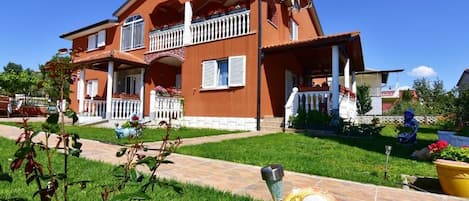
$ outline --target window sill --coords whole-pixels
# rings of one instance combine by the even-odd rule
[[[104,49],[104,46],[100,46],[102,47],[99,47],[91,49],[87,49],[86,52],[88,52],[86,53],[95,51],[99,50]]]
[[[200,92],[213,91],[219,91],[228,90],[232,90],[244,87],[245,86],[231,86],[233,87],[226,86],[222,86],[224,87],[208,88],[200,88],[199,92],[200,90]]]
[[[126,52],[135,51],[136,50],[145,49],[145,46],[141,46],[143,47],[132,48],[132,49],[121,50],[121,51]]]

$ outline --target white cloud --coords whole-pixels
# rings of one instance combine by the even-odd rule
[[[437,75],[437,74],[431,67],[425,66],[422,65],[422,66],[417,67],[411,70],[408,74],[413,77],[436,77]]]

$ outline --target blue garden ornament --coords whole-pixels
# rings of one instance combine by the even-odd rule
[[[409,144],[414,144],[417,142],[416,139],[417,132],[419,128],[419,124],[417,120],[414,117],[414,113],[412,109],[410,108],[404,112],[404,127],[407,128],[408,128],[409,132],[403,132],[398,134],[398,138],[397,138],[400,143]]]
[[[136,114],[132,114],[131,116],[130,114],[129,120],[126,122],[121,126],[120,127],[118,123],[115,124],[115,128],[116,138],[119,139],[123,138],[127,138],[131,136],[138,138],[140,138],[142,134],[143,127],[143,123],[142,122]]]

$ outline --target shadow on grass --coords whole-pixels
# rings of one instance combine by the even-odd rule
[[[385,145],[389,145],[392,146],[391,156],[396,157],[407,159],[411,159],[410,155],[415,151],[423,148],[436,141],[432,138],[427,135],[432,135],[433,129],[429,128],[425,128],[417,134],[418,137],[417,144],[402,144],[398,142],[395,136],[380,135],[371,137],[353,137],[336,135],[332,136],[328,136],[311,134],[299,133],[303,135],[310,137],[317,137],[322,139],[326,139],[335,141],[341,144],[347,145],[360,148],[369,151],[385,154]]]

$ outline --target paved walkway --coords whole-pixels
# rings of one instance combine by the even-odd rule
[[[206,186],[210,186],[222,190],[242,195],[248,195],[254,198],[264,200],[271,200],[267,187],[260,177],[260,167],[229,162],[177,154],[174,154],[169,157],[175,164],[161,166],[159,169],[160,176],[182,182],[186,182]],[[338,200],[349,201],[387,201],[395,200],[418,201],[422,200],[447,201],[461,201],[466,199],[436,194],[418,192],[360,183],[341,180],[286,171],[284,179],[284,192],[289,192],[294,188],[314,187],[332,193]],[[121,162],[115,157],[115,153],[119,148],[119,146],[101,143],[95,141],[82,139],[83,147],[82,157],[113,164],[117,164]],[[15,140],[20,132],[18,128],[0,125],[0,135]],[[225,139],[221,137],[205,137],[205,139],[198,142],[206,141],[220,141]],[[186,139],[184,143],[196,143],[198,138],[190,140]],[[246,136],[256,135],[252,133]]]

